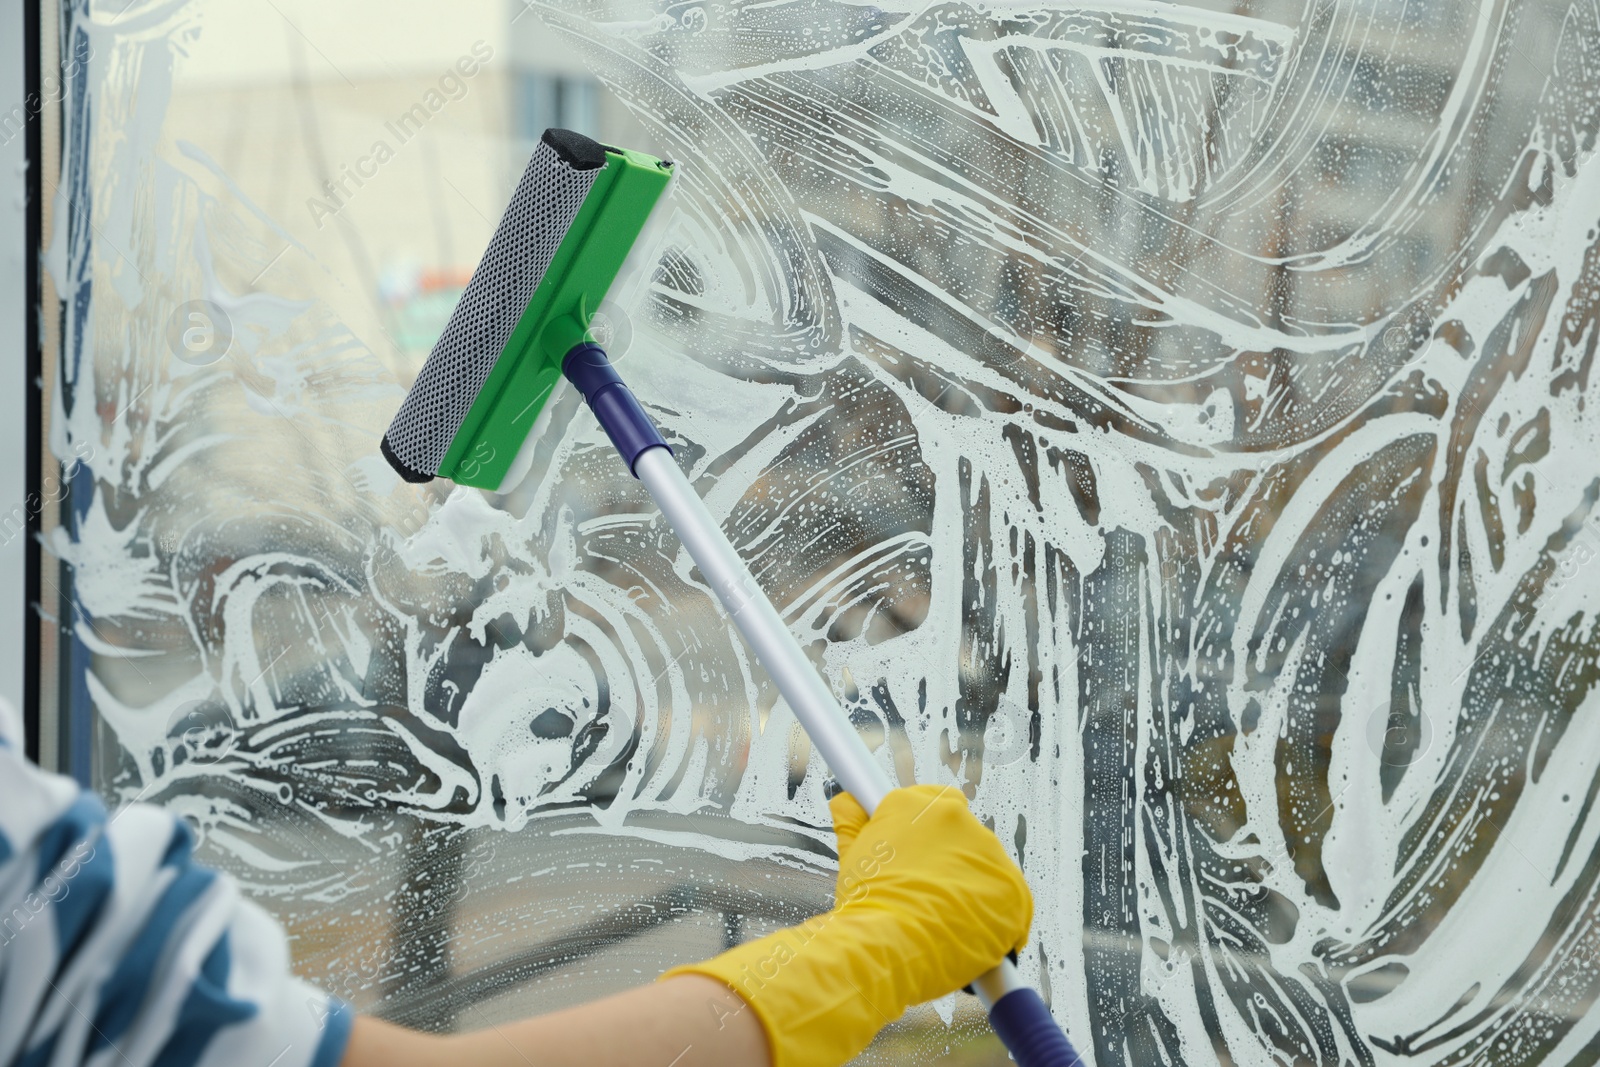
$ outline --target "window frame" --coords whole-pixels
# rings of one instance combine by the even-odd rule
[[[4,262],[22,264],[21,277],[13,276],[5,288],[6,313],[0,315],[0,362],[9,369],[11,387],[0,390],[0,427],[5,455],[14,457],[0,480],[4,513],[24,515],[19,537],[11,536],[0,547],[0,611],[7,617],[0,649],[0,694],[23,713],[26,755],[37,762],[40,758],[41,613],[37,610],[40,594],[43,442],[40,329],[41,125],[48,104],[39,96],[41,65],[40,4],[29,0],[0,0],[0,39],[6,55],[0,65],[0,99],[20,107],[21,129],[0,145],[0,242],[4,242]]]

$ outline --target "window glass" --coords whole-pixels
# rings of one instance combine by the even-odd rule
[[[72,486],[49,537],[45,616],[59,640],[58,758],[114,801],[153,800],[195,822],[203,849],[287,924],[301,972],[362,1007],[424,1028],[477,1027],[610,992],[828,906],[832,856],[821,762],[664,524],[570,389],[558,390],[527,477],[507,494],[397,481],[376,445],[475,265],[542,128],[557,123],[678,162],[673,208],[643,281],[604,310],[611,355],[673,442],[678,458],[895,778],[956,784],[1024,866],[1038,903],[1024,970],[1098,1067],[1160,1063],[1594,1062],[1599,1052],[1600,708],[1599,415],[1587,402],[1600,317],[1600,11],[1591,0],[1027,4],[784,2],[129,3],[77,1],[60,11],[59,55],[70,61],[47,258],[56,359],[48,439]],[[865,1053],[863,1063],[1005,1062],[968,997],[917,1009]]]

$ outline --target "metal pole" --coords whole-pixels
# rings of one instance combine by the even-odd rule
[[[597,345],[585,343],[568,352],[562,372],[582,393],[625,462],[650,493],[707,581],[839,781],[869,813],[873,812],[894,784],[863,742],[837,700],[679,468],[663,437]],[[1037,993],[1023,983],[1015,966],[1007,959],[971,983],[995,1030],[1021,1067],[1077,1067],[1081,1060]]]
[[[871,814],[894,784],[869,750],[783,620],[679,468],[669,448],[657,446],[641,451],[634,460],[634,473],[650,493],[735,624],[773,680],[841,785]],[[999,966],[977,978],[972,987],[987,1010],[1006,993],[1024,985],[1013,963],[1004,959]]]
[[[870,814],[894,785],[860,737],[834,696],[688,481],[666,447],[653,447],[641,452],[634,461],[634,473],[650,493],[707,581],[841,784]]]

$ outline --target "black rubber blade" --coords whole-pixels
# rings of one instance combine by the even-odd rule
[[[392,449],[386,435],[380,440],[380,450],[383,456],[405,482],[421,484],[432,480],[434,476],[414,470],[406,465],[400,460]]]
[[[559,158],[576,170],[589,170],[603,168],[606,162],[606,148],[597,141],[571,130],[549,128],[543,134],[541,140],[555,150]]]

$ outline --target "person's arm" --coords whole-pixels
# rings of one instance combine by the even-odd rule
[[[835,1067],[848,1061],[909,1007],[960,988],[1026,942],[1033,906],[1026,882],[996,837],[972,815],[961,792],[948,787],[917,786],[891,791],[871,818],[847,793],[831,800],[841,863],[833,909],[806,922],[743,944],[707,961],[672,969],[656,983],[585,1005],[484,1031],[452,1036],[421,1035],[370,1019],[357,1020],[341,1067],[405,1067],[440,1064],[450,1067],[565,1067],[571,1065]]]
[[[739,997],[723,983],[698,975],[684,975],[561,1011],[474,1032],[448,1035],[425,1034],[367,1017],[357,1018],[340,1067],[581,1067],[712,1067],[769,1067],[771,1062],[762,1025]]]
[[[18,716],[0,699],[0,963],[0,1007],[0,1066],[29,1062],[78,1063],[108,1059],[119,1067],[152,1067],[173,1062],[212,1067],[271,1061],[277,1067],[497,1067],[757,1065],[771,1065],[762,1024],[731,989],[715,979],[691,975],[654,984],[574,1008],[474,1033],[440,1036],[412,1031],[369,1017],[355,1017],[348,1006],[291,975],[284,933],[263,910],[241,897],[229,878],[194,862],[188,825],[153,805],[133,804],[109,819],[98,799],[64,777],[45,773],[21,757]]]

